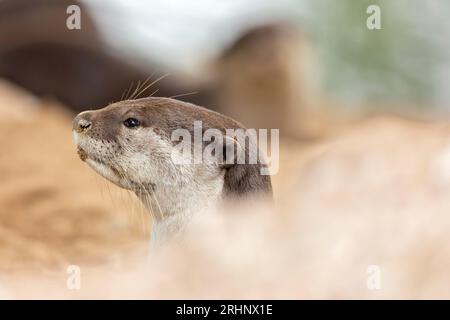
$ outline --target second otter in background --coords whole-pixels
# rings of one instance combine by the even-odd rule
[[[286,24],[270,24],[251,29],[245,33],[226,50],[218,60],[216,65],[218,82],[219,109],[222,113],[241,120],[246,126],[254,128],[279,128],[281,135],[299,138],[304,138],[311,134],[308,121],[308,113],[312,112],[316,92],[313,48],[307,37],[299,32],[296,27]]]

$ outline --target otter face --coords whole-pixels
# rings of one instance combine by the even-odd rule
[[[123,188],[138,192],[148,192],[159,187],[171,187],[181,188],[186,185],[203,185],[203,180],[212,180],[221,176],[221,168],[210,164],[192,165],[182,165],[173,163],[173,144],[170,140],[170,131],[181,126],[180,120],[187,120],[182,117],[174,117],[168,110],[168,106],[160,101],[166,102],[170,99],[153,98],[124,101],[112,104],[102,109],[83,112],[77,115],[73,121],[73,136],[80,158],[99,174],[110,181]],[[172,104],[177,103],[171,99]]]
[[[150,97],[141,99],[121,101],[98,110],[81,112],[73,121],[73,134],[80,158],[102,176],[121,187],[135,192],[151,213],[155,213],[155,220],[163,231],[154,230],[156,234],[173,234],[182,228],[189,217],[200,212],[209,212],[224,198],[245,198],[251,195],[272,195],[270,177],[259,174],[263,164],[259,162],[255,164],[225,164],[219,161],[226,154],[220,151],[223,146],[220,142],[223,137],[219,136],[206,144],[202,137],[195,143],[198,131],[195,123],[202,122],[205,129],[213,129],[223,134],[227,129],[242,128],[240,124],[232,119],[198,106],[167,98]],[[201,147],[201,151],[210,150],[210,146],[218,146],[217,150],[211,158],[207,157],[207,161],[192,161],[191,155]],[[177,141],[172,140],[172,135],[180,132],[187,133],[186,140],[194,139],[195,146],[190,145],[184,150],[178,149]]]
[[[253,164],[225,164],[219,161],[228,151],[215,153],[211,161],[192,162],[192,155],[198,147],[195,143],[197,121],[202,122],[202,130],[213,129],[224,133],[229,129],[244,128],[241,124],[230,118],[198,106],[168,98],[151,97],[142,99],[121,101],[98,110],[81,112],[73,121],[73,134],[80,158],[103,177],[123,188],[134,191],[145,203],[149,202],[148,197],[166,212],[179,212],[188,208],[206,207],[205,203],[215,203],[218,198],[245,198],[255,195],[272,195],[270,176],[260,174],[260,169],[265,165],[260,162]],[[188,152],[177,148],[179,141],[172,140],[172,134],[179,129],[189,133],[190,138],[194,138],[195,147],[187,147]],[[201,150],[208,149],[217,142],[206,142],[200,137]],[[247,155],[251,149],[244,149]]]

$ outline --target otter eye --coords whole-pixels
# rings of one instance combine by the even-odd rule
[[[138,120],[134,118],[129,118],[127,119],[123,122],[126,127],[129,128],[134,128],[140,126],[140,124],[139,120]]]

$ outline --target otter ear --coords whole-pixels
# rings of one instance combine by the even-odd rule
[[[239,142],[233,137],[226,135],[223,137],[222,146],[222,151],[223,149],[221,163],[223,169],[228,169],[232,167],[237,163],[238,155],[240,152],[244,152]]]
[[[247,198],[250,196],[272,196],[272,189],[270,176],[260,174],[261,165],[259,164],[254,165],[246,164],[237,164],[226,169],[224,180],[224,187],[223,191],[226,198]]]
[[[230,198],[247,198],[251,195],[258,196],[272,196],[272,189],[270,176],[261,174],[261,169],[264,165],[259,159],[254,163],[249,163],[249,148],[242,146],[236,139],[227,136],[226,140],[223,147],[224,162],[222,167],[226,170],[224,177],[224,196]],[[238,154],[243,151],[245,162],[243,163],[238,163]]]

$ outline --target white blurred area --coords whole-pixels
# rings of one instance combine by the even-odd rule
[[[129,1],[119,0],[108,1],[107,5],[102,0],[85,0],[84,3],[90,7],[106,42],[110,45],[114,52],[135,61],[148,62],[159,62],[169,70],[179,70],[190,73],[195,73],[204,63],[220,54],[224,48],[228,46],[247,29],[265,23],[284,21],[298,21],[298,17],[302,10],[302,6],[295,5],[299,1],[287,0],[276,1],[264,0],[260,1],[250,0],[215,1],[201,0],[189,2],[181,0],[159,0],[145,1],[133,0]]]

